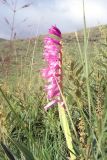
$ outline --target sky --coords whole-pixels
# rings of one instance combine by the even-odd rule
[[[14,24],[14,31],[16,34],[16,38],[21,38],[34,37],[41,34],[46,34],[51,26],[51,25],[55,25],[61,29],[62,33],[69,32],[71,32],[79,30],[83,28],[83,5],[82,0],[7,0],[7,4],[5,2],[6,0],[0,0],[0,37],[9,39],[11,35],[11,28],[13,17],[13,13],[12,9],[16,2],[16,12]],[[104,24],[107,24],[107,0],[84,0],[85,2],[85,11],[87,27],[91,27]],[[30,5],[28,6],[30,7],[25,7],[26,4]]]

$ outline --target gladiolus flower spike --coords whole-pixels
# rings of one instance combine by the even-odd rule
[[[47,68],[45,68],[41,71],[42,73],[42,77],[47,80],[47,85],[45,86],[45,90],[47,94],[47,97],[50,102],[44,107],[45,109],[46,110],[47,110],[52,107],[56,104],[58,104],[59,116],[61,124],[66,140],[67,145],[70,151],[70,160],[75,160],[76,158],[74,153],[75,153],[74,149],[73,148],[72,141],[72,137],[70,131],[68,120],[67,120],[65,108],[62,106],[64,106],[63,101],[61,98],[61,93],[60,95],[62,88],[62,53],[61,51],[62,47],[61,42],[62,36],[60,31],[56,26],[52,26],[49,30],[49,36],[45,37],[44,42],[44,55],[43,53],[44,59],[47,63]],[[52,37],[53,34],[55,38]]]
[[[47,63],[47,68],[42,69],[42,77],[47,80],[47,85],[45,87],[45,92],[46,90],[48,100],[50,100],[50,102],[44,107],[46,111],[47,110],[52,107],[59,102],[61,102],[60,90],[59,87],[61,88],[62,86],[62,54],[61,49],[62,47],[61,42],[62,36],[60,31],[56,26],[52,26],[49,30],[49,36],[46,36],[44,39],[44,51],[43,55],[44,59]],[[52,34],[55,37],[54,39],[52,36]]]

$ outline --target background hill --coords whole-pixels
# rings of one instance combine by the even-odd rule
[[[13,42],[7,41],[9,40],[0,39],[0,73],[2,77],[6,77],[4,75],[8,74],[10,75],[16,73],[16,67],[19,71],[22,68],[27,67],[32,64],[33,65],[37,67],[36,70],[39,69],[40,69],[42,63],[43,44],[43,40],[44,36],[40,36],[29,39],[23,40],[14,40]],[[77,54],[78,50],[77,44],[78,44],[77,40],[78,41],[83,49],[84,34],[83,30],[77,32],[77,37],[75,33],[67,33],[63,34],[63,39],[62,39],[64,54],[67,54],[64,52],[66,52],[70,54]],[[91,55],[93,54],[93,51],[94,43],[99,44],[99,46],[103,45],[107,46],[106,45],[104,41],[106,34],[105,36],[106,29],[107,31],[107,26],[105,25],[106,26],[101,26],[87,29],[87,34],[89,34],[89,38],[88,39],[89,45],[88,49]],[[103,33],[104,31],[104,35]]]
[[[2,78],[8,75],[10,75],[9,78],[12,75],[16,77],[14,74],[16,74],[16,72],[18,72],[17,74],[22,74],[22,70],[24,70],[24,68],[29,68],[29,65],[32,69],[31,70],[35,69],[36,70],[40,69],[43,62],[42,58],[43,48],[43,40],[44,36],[39,36],[30,39],[22,40],[7,41],[9,40],[0,39],[0,74]],[[63,39],[62,39],[64,54],[77,54],[78,50],[77,44],[77,40],[80,44],[83,49],[83,47],[84,35],[83,30],[77,32],[77,38],[75,33],[67,33],[63,34]],[[101,40],[105,37],[101,37],[101,31],[103,27],[103,31],[107,29],[107,26],[100,26],[98,27],[87,29],[87,32],[89,32],[89,39],[88,37],[89,45],[89,49],[91,52],[92,55],[93,53],[93,46],[92,44],[96,42],[97,44],[98,42],[100,46]],[[78,38],[78,40],[76,39]],[[32,64],[32,68],[31,66]]]
[[[40,75],[40,71],[45,64],[43,58],[43,40],[44,36],[39,36],[30,39],[22,40],[15,40],[11,41],[5,40],[0,40],[0,139],[8,148],[8,150],[20,160],[28,159],[29,160],[65,160],[69,158],[68,149],[65,144],[66,144],[65,140],[59,119],[57,106],[54,107],[47,112],[44,111],[44,106],[48,103],[44,89],[45,82]],[[68,108],[67,116],[70,126],[73,141],[73,145],[78,160],[83,159],[98,160],[107,159],[107,103],[106,99],[107,95],[107,26],[98,26],[100,27],[90,28],[85,32],[86,38],[85,42],[83,30],[76,33],[69,33],[63,34],[62,44],[63,46],[63,92]],[[6,150],[3,149],[3,145],[0,145],[0,159],[5,160],[7,159],[5,154]]]

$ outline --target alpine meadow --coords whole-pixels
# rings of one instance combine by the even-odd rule
[[[0,41],[0,160],[107,160],[107,25],[101,25],[94,27],[87,27],[84,3],[83,4],[83,18],[84,28],[76,32],[70,32],[63,33],[59,27],[53,23],[47,30],[47,34],[40,35],[28,38],[17,38],[17,34],[14,29],[15,21],[15,17],[17,14],[17,10],[14,2],[12,11],[13,15],[13,20],[11,23],[5,16],[4,20],[6,25],[10,27],[11,34],[9,39],[1,38]],[[9,5],[10,1],[3,0],[1,5]],[[22,10],[27,8],[32,4],[29,3],[21,7]]]

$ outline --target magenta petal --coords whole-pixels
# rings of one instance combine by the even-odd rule
[[[45,106],[45,110],[47,110],[49,108],[54,106],[54,104],[58,101],[55,99],[60,99],[60,93],[58,85],[58,84],[62,83],[60,82],[61,80],[61,60],[60,55],[62,46],[60,42],[61,38],[60,40],[52,38],[52,37],[47,36],[44,40],[44,51],[43,56],[45,60],[47,63],[47,68],[45,68],[41,71],[42,77],[46,79],[47,81],[47,85],[45,87],[45,91],[47,94],[47,98],[50,100],[52,100],[49,104]],[[52,34],[58,36],[60,39],[61,37],[61,33],[59,29],[55,26],[52,26],[49,30],[49,34]]]
[[[59,89],[55,89],[57,90],[48,90],[47,95],[48,99],[53,99],[51,98],[56,97],[60,95],[60,93]]]
[[[49,69],[51,68],[45,68],[47,69],[42,69],[41,72],[43,78],[47,79],[52,77],[55,76],[56,71],[55,70],[54,68]]]
[[[49,29],[49,33],[52,34],[53,34],[61,38],[61,33],[59,29],[55,26],[53,26]]]
[[[44,40],[44,43],[50,45],[52,45],[56,44],[57,45],[62,45],[59,43],[61,42],[55,39],[50,37],[46,37]]]
[[[54,106],[58,101],[59,100],[54,100],[50,102],[44,107],[45,111],[46,111],[50,108],[54,107]]]
[[[41,70],[42,77],[47,78],[49,70],[49,68],[46,68]]]
[[[57,84],[54,83],[53,85],[52,83],[46,86],[46,90],[54,89],[57,88]]]

